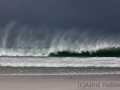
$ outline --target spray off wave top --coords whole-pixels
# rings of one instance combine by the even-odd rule
[[[105,32],[98,30],[88,29],[84,30],[76,28],[68,29],[70,30],[65,30],[54,28],[44,26],[44,25],[38,28],[22,27],[16,27],[18,26],[14,23],[12,23],[10,24],[4,28],[1,28],[0,31],[0,56],[64,56],[71,57],[69,56],[88,57],[97,57],[95,56],[102,57],[119,57],[120,55],[120,38],[119,34],[109,34],[109,35]]]

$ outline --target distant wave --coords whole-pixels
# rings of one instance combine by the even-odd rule
[[[120,57],[120,47],[116,48],[114,47],[112,48],[100,49],[96,51],[81,51],[81,53],[69,51],[59,51],[56,53],[53,52],[48,55],[51,56],[58,57],[56,56],[61,57]]]

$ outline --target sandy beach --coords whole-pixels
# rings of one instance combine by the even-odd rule
[[[25,75],[21,76],[13,75],[15,76],[9,75],[0,75],[0,90],[95,90],[93,89],[98,90],[120,90],[120,75],[37,75],[39,76],[31,75]]]

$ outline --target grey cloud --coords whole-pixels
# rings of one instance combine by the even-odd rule
[[[75,28],[73,27],[82,28],[91,28],[111,30],[109,31],[112,32],[112,30],[116,30],[116,32],[119,32],[120,26],[119,27],[120,17],[120,11],[119,13],[120,5],[120,1],[118,0],[77,0],[1,0],[0,3],[0,26],[4,26],[10,22],[12,21],[19,22],[19,25],[26,25],[36,27],[38,27],[44,24],[48,24],[59,28]]]

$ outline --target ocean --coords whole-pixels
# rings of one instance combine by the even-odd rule
[[[37,49],[33,50],[29,50],[23,51],[26,49],[17,49],[19,50],[9,48],[9,50],[2,50],[0,60],[0,75],[83,75],[100,74],[120,74],[120,58],[118,57],[108,57],[108,53],[104,58],[105,54],[100,54],[100,56],[98,57],[99,54],[87,54],[89,56],[87,56],[81,53],[81,54],[76,53],[78,54],[73,53],[73,54],[69,52],[70,53],[61,52],[60,54],[58,53],[53,54],[53,53],[48,54],[48,53],[42,51],[42,53],[41,54],[41,48],[40,50]],[[32,52],[34,51],[38,51],[36,52]],[[117,56],[119,55],[117,54],[116,54]],[[63,57],[62,55],[63,53]],[[114,53],[113,55],[115,55]],[[93,55],[97,55],[95,56]],[[45,50],[46,52],[46,49]],[[84,56],[81,56],[82,55]]]
[[[48,28],[44,27],[38,28],[18,27],[13,23],[5,27],[0,29],[0,75],[76,75],[97,74],[120,74],[120,45],[119,34],[113,33],[109,33],[109,35],[103,31],[104,32],[100,32],[100,30],[89,30],[79,30],[74,28],[69,30],[58,30],[55,28]]]

